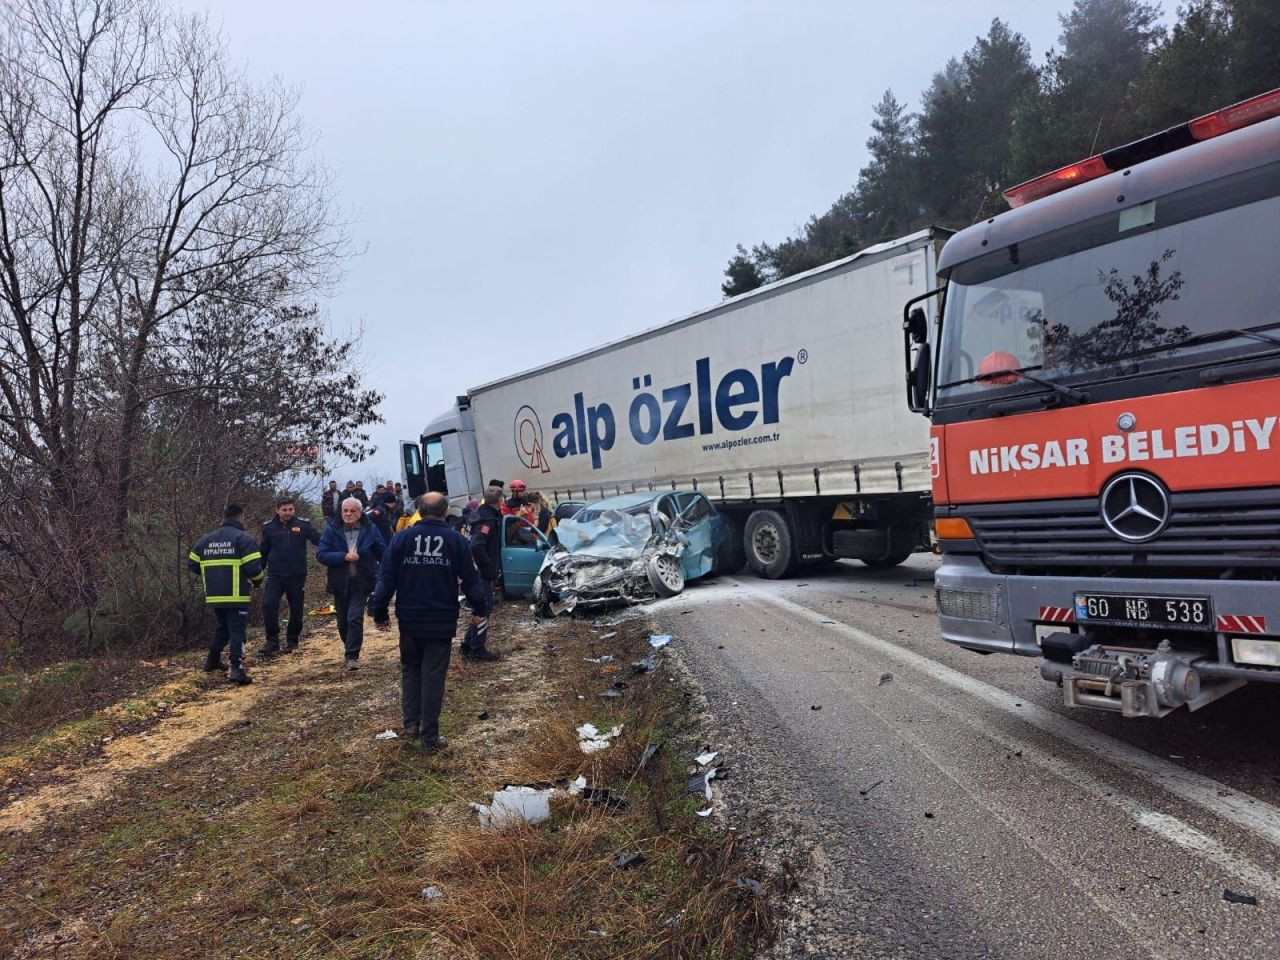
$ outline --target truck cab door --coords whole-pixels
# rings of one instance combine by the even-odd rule
[[[400,445],[405,487],[411,500],[426,492],[426,481],[420,446],[415,442],[402,441]]]
[[[514,516],[506,516],[502,518],[501,562],[505,594],[512,596],[528,595],[531,591],[533,583],[551,546],[546,537],[525,519]]]

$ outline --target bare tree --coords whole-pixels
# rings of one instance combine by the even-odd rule
[[[356,456],[369,451],[365,425],[377,419],[378,394],[365,390],[350,358],[357,344],[329,336],[311,302],[336,281],[347,243],[325,170],[312,158],[313,138],[296,115],[297,95],[278,82],[258,86],[230,67],[225,45],[203,16],[176,15],[156,0],[13,0],[0,11],[0,495],[10,509],[0,516],[0,551],[25,580],[0,594],[0,631],[32,616],[66,614],[67,595],[54,602],[27,588],[56,557],[60,585],[74,592],[75,626],[94,645],[97,618],[137,607],[141,580],[152,586],[177,574],[168,602],[186,602],[176,543],[188,533],[177,521],[184,498],[206,507],[236,491],[269,488],[279,474],[300,466],[290,453],[322,442]],[[94,543],[115,553],[111,564],[83,542],[86,523],[95,529]],[[121,555],[136,558],[142,577],[120,572]]]

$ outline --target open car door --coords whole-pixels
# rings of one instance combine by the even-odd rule
[[[522,596],[531,593],[533,582],[541,568],[547,553],[551,548],[550,542],[538,529],[522,517],[506,516],[502,518],[501,563],[503,575],[504,591],[507,596]]]

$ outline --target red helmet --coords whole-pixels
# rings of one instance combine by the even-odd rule
[[[994,351],[982,359],[978,366],[976,381],[985,386],[1007,385],[1016,382],[1019,378],[1018,374],[1014,372],[1022,365],[1016,356],[1006,351]]]
[[[513,491],[518,490],[523,490],[527,487],[524,481],[516,479],[509,482],[509,486]]]

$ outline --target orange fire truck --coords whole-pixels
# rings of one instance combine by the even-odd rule
[[[1280,89],[1043,175],[1006,192],[1011,210],[952,236],[938,259],[943,286],[904,307],[908,403],[930,418],[935,532],[942,556],[935,579],[943,638],[968,649],[1038,657],[1042,676],[1062,686],[1067,705],[1157,718],[1184,704],[1193,710],[1253,680],[1280,682]],[[922,307],[928,296],[943,301],[933,321]]]

